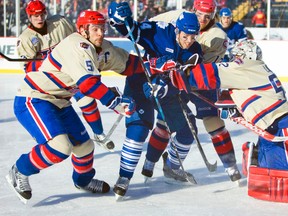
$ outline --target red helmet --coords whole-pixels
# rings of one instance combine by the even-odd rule
[[[89,10],[85,10],[80,13],[77,19],[76,24],[77,31],[79,31],[80,27],[83,26],[86,28],[85,26],[88,24],[104,25],[106,22],[106,21],[103,15],[100,13],[96,11]]]
[[[28,3],[26,8],[26,12],[28,16],[32,15],[36,15],[44,13],[46,13],[46,7],[43,2],[42,2],[38,0],[33,0]]]
[[[215,1],[216,0],[194,0],[194,2],[193,7],[195,11],[198,10],[202,12],[209,13],[213,13],[213,18],[216,12],[217,6],[217,5]]]

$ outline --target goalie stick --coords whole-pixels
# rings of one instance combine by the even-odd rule
[[[135,49],[140,61],[142,67],[145,73],[148,83],[152,84],[151,83],[151,80],[149,76],[149,71],[148,73],[146,66],[145,68],[144,62],[139,49],[136,43],[132,32],[128,22],[126,18],[125,20],[125,25],[127,30]],[[178,160],[181,168],[184,171],[186,180],[190,183],[194,185],[194,184],[198,184],[197,183],[193,175],[191,173],[191,178],[189,178],[189,177],[185,171],[183,164],[179,155],[179,153],[176,146],[172,140],[171,138],[171,142],[173,149],[174,149]],[[170,136],[172,134],[165,120],[165,116],[160,103],[157,97],[154,97],[156,105],[162,118],[165,123],[165,125]]]
[[[34,61],[41,61],[44,59],[38,59],[34,58],[32,59],[18,58],[11,58],[7,56],[1,52],[0,51],[0,56],[1,56],[8,61],[13,62],[19,62]]]
[[[229,116],[230,119],[235,122],[242,125],[243,126],[260,136],[266,140],[273,142],[283,142],[288,140],[288,137],[286,136],[277,136],[273,135],[266,131],[253,124],[242,117],[237,117]],[[195,94],[194,95],[211,105],[216,108],[219,108],[211,101],[207,98],[203,96],[197,92],[193,91],[189,92],[193,94]]]

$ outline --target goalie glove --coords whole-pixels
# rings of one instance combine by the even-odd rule
[[[115,94],[115,98],[111,101],[109,105],[107,105],[108,108],[113,110],[118,114],[125,115],[123,116],[129,117],[134,113],[136,109],[136,105],[134,100],[130,97],[129,97],[122,95],[122,94],[117,87],[111,87],[113,88],[108,88]]]
[[[132,17],[132,12],[130,7],[128,3],[126,2],[120,2],[119,4],[114,1],[109,5],[108,12],[108,14],[110,23],[112,26],[116,24],[120,25],[124,24],[125,20],[129,17]]]

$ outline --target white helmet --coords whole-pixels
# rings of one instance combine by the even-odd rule
[[[260,47],[254,42],[250,40],[243,40],[245,41],[237,42],[230,52],[231,53],[233,57],[240,57],[241,59],[260,60],[262,59],[262,51]]]

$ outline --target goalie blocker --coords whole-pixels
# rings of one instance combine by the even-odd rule
[[[257,166],[257,157],[258,159],[257,151],[257,147],[252,143],[247,142],[242,145],[243,154],[242,163],[242,171],[243,175],[248,176],[248,195],[257,199],[266,200],[268,201],[288,203],[288,170],[279,170],[266,168],[262,168]]]

